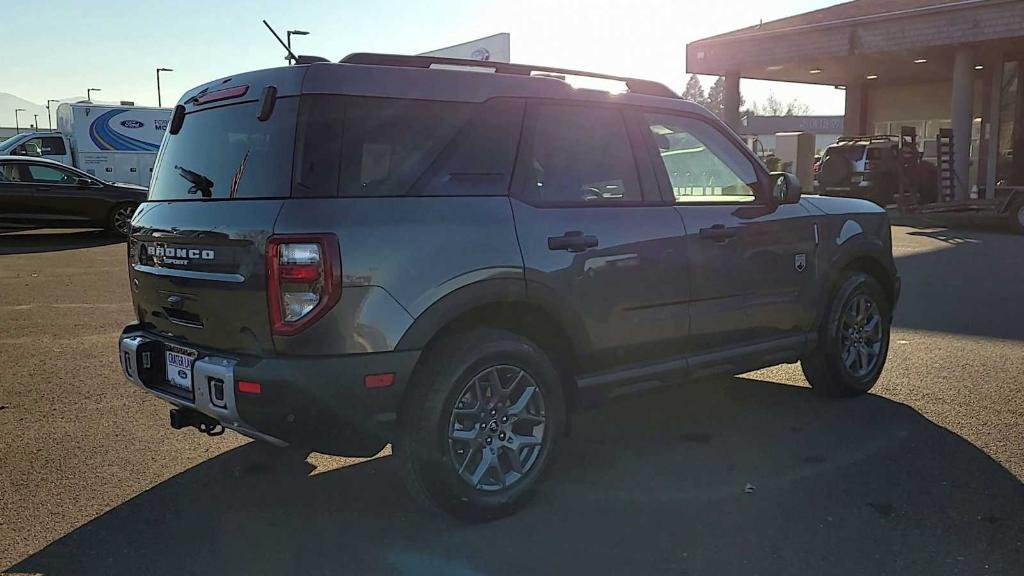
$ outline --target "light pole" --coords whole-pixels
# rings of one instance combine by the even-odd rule
[[[18,116],[18,113],[26,110],[21,108],[16,108],[14,112],[15,118],[16,130],[16,134],[20,132],[20,128]]]
[[[39,127],[38,120],[38,116],[37,114],[33,114],[34,120],[34,129],[38,131]]]
[[[59,100],[52,99],[48,99],[46,104],[48,119],[49,128],[52,132],[52,128],[51,109],[50,104],[55,102],[59,104]]]
[[[294,35],[299,36],[303,36],[311,34],[307,31],[297,30],[287,30],[286,33],[286,43],[289,53],[285,59],[289,61],[289,65],[294,64],[291,55],[291,37]]]
[[[97,88],[88,88],[87,91],[87,96],[86,100],[91,103],[92,102],[91,97],[91,92],[96,91],[101,91],[101,89]]]
[[[158,98],[158,107],[162,107],[162,102],[160,82],[160,72],[172,72],[174,69],[164,68],[156,68],[156,75]]]

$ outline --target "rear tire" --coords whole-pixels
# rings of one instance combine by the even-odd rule
[[[547,355],[533,343],[517,335],[500,330],[482,329],[452,336],[427,350],[425,362],[417,371],[400,419],[401,429],[393,448],[409,491],[420,503],[433,506],[461,519],[471,521],[489,520],[509,515],[527,502],[549,469],[564,428],[565,408],[559,373]]]
[[[1020,198],[1010,207],[1009,212],[1011,226],[1014,232],[1020,234],[1024,234],[1024,197]]]
[[[864,394],[875,385],[884,367],[889,346],[891,319],[891,306],[882,288],[874,278],[862,272],[850,272],[842,278],[830,301],[828,310],[820,326],[816,346],[801,362],[804,375],[816,392],[829,397],[846,397]]]
[[[107,230],[125,238],[129,232],[131,219],[137,207],[135,204],[128,203],[116,204],[108,216]]]

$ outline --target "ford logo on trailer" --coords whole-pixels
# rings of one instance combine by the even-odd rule
[[[130,119],[131,120],[125,120],[120,122],[122,127],[134,129],[141,128],[145,125],[142,121]]]

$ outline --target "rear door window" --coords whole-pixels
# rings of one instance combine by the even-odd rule
[[[524,200],[537,205],[590,206],[641,202],[643,200],[631,146],[621,112],[617,109],[603,107],[541,103],[531,107],[531,131],[526,150]]]
[[[266,121],[257,120],[259,105],[255,101],[199,110],[187,114],[179,134],[166,136],[155,166],[149,200],[184,200],[240,198],[278,198],[290,196],[293,153],[298,104],[298,97],[278,98],[271,117]]]
[[[43,155],[66,155],[66,148],[62,137],[43,137],[41,140],[41,151]]]
[[[403,196],[498,195],[507,193],[520,129],[523,103],[512,100],[494,100],[483,104],[313,95],[303,97],[296,148],[294,196]]]
[[[76,176],[70,173],[50,166],[30,164],[28,170],[32,182],[43,184],[72,184],[76,183]]]

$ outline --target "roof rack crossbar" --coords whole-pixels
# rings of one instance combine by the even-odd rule
[[[495,73],[526,76],[536,73],[576,76],[622,82],[631,93],[664,97],[681,98],[666,86],[655,81],[561,68],[478,60],[432,56],[419,56],[365,53],[355,53],[347,56],[339,62],[349,64],[403,67],[430,68],[435,65],[492,69]]]

